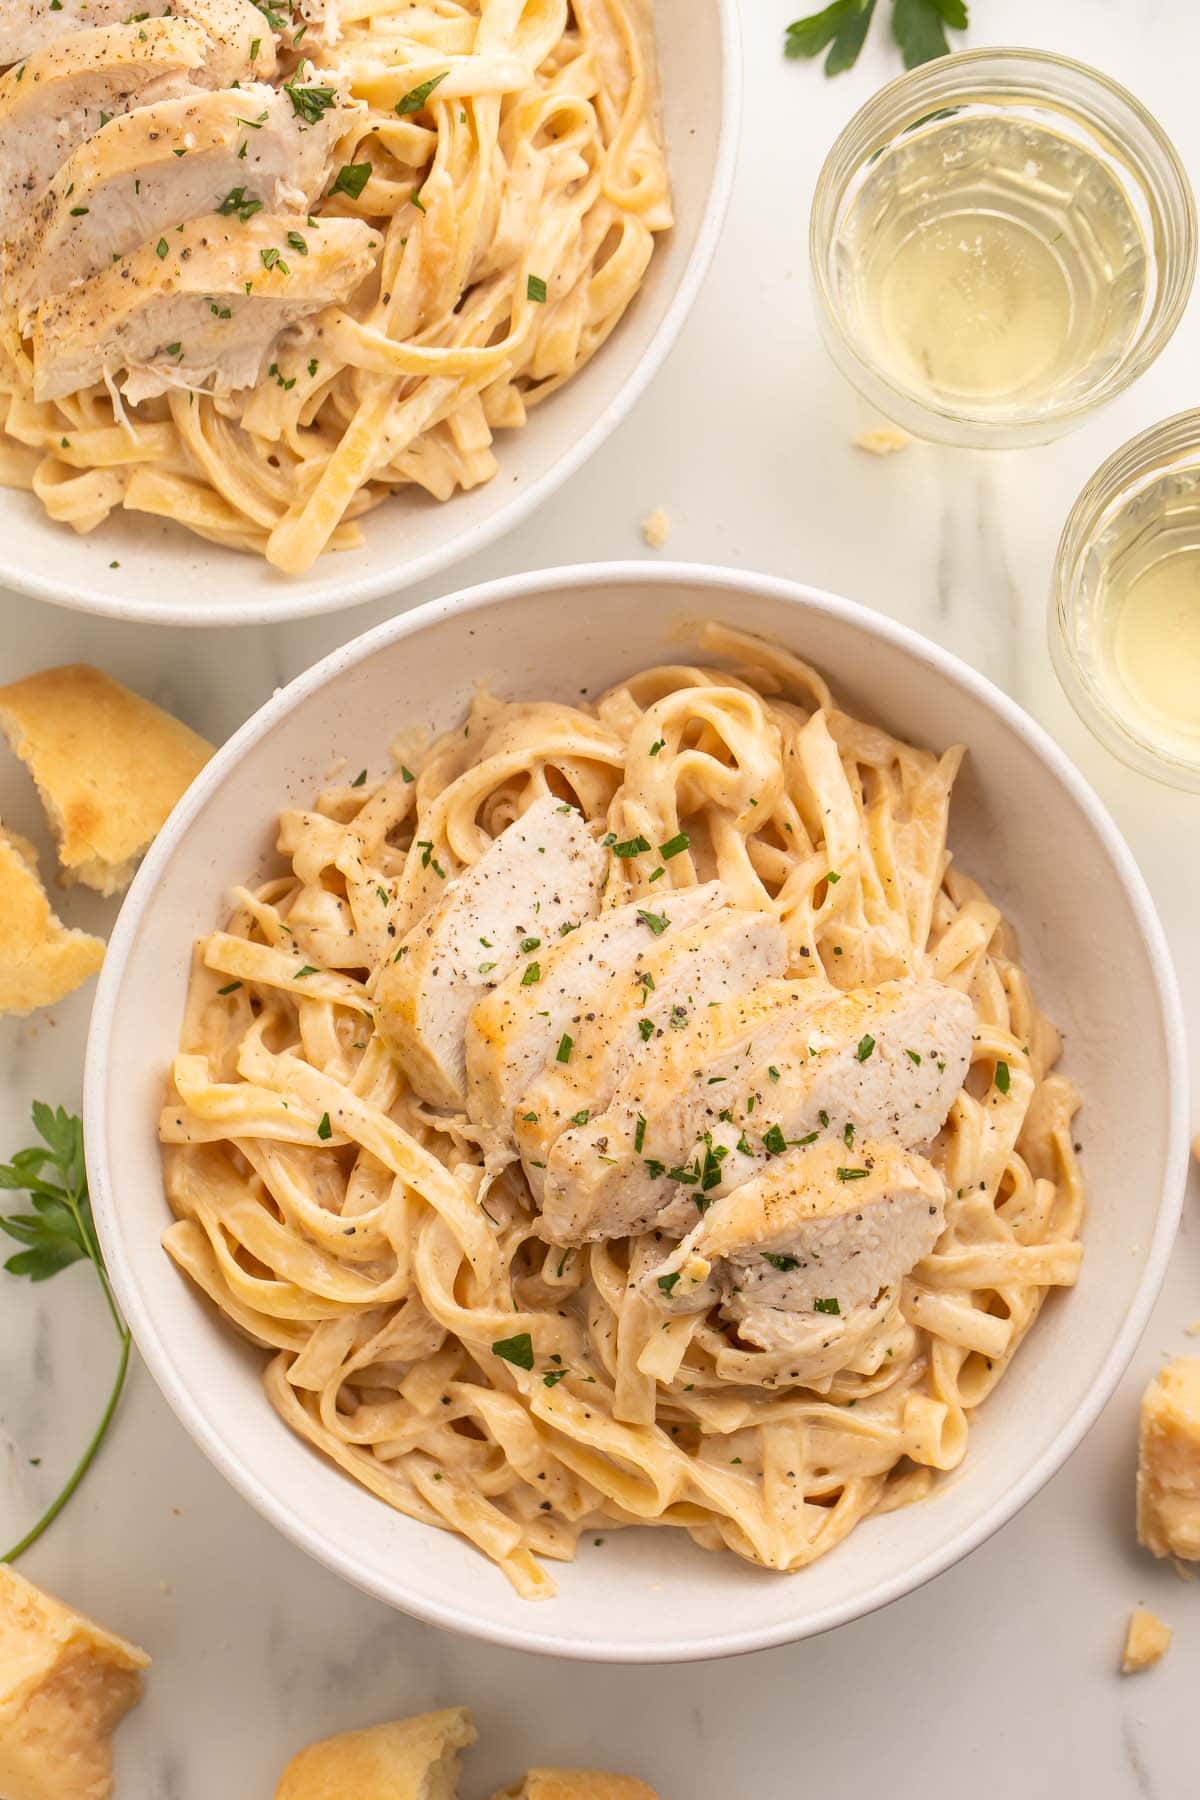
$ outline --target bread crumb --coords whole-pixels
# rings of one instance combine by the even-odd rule
[[[1143,1393],[1140,1411],[1137,1480],[1137,1535],[1140,1542],[1159,1558],[1170,1556],[1200,1562],[1200,1359],[1181,1357],[1164,1365]]]
[[[1139,1607],[1132,1612],[1127,1631],[1121,1666],[1122,1673],[1139,1672],[1155,1665],[1169,1648],[1172,1638],[1172,1629],[1147,1608]]]
[[[883,425],[862,431],[852,439],[853,446],[877,457],[883,457],[903,451],[913,442],[911,435],[896,426]]]
[[[667,542],[670,534],[670,521],[665,510],[661,506],[654,509],[642,522],[641,528],[644,541],[648,547],[655,550],[663,548]]]

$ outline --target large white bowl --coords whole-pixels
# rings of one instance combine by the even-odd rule
[[[211,761],[168,822],[135,881],[112,938],[95,1005],[85,1081],[86,1139],[96,1218],[116,1288],[146,1363],[182,1422],[235,1487],[300,1546],[371,1593],[426,1619],[513,1646],[582,1658],[654,1661],[709,1657],[799,1639],[881,1606],[947,1568],[1008,1520],[1066,1460],[1111,1394],[1143,1329],[1169,1254],[1187,1170],[1185,1051],[1179,999],[1161,931],[1140,875],[1105,811],[1053,743],[1001,693],[953,658],[906,630],[849,603],[792,583],[695,566],[625,564],[551,571],[490,584],[407,613],[340,649],[268,702]],[[260,1389],[261,1356],[226,1328],[158,1246],[167,1215],[154,1132],[165,1069],[176,1047],[192,939],[219,921],[227,887],[273,865],[273,819],[282,806],[305,803],[338,754],[351,766],[385,767],[386,744],[402,722],[443,728],[460,718],[480,677],[503,695],[575,698],[656,660],[686,657],[691,622],[710,616],[775,638],[824,669],[845,703],[921,744],[970,746],[951,814],[954,853],[1016,921],[1038,997],[1066,1034],[1066,1066],[1086,1095],[1079,1125],[1090,1197],[1082,1278],[1076,1291],[1053,1297],[1000,1387],[979,1413],[964,1466],[923,1503],[865,1524],[810,1570],[785,1578],[694,1548],[679,1531],[619,1532],[556,1573],[560,1596],[540,1606],[521,1601],[469,1545],[393,1513],[289,1433]]]
[[[498,473],[492,481],[443,505],[416,491],[390,499],[363,520],[364,544],[360,550],[324,555],[304,577],[285,577],[260,558],[221,548],[152,515],[118,512],[86,538],[50,520],[30,494],[0,489],[0,585],[83,611],[165,624],[218,625],[280,620],[335,610],[397,591],[485,547],[526,517],[590,457],[629,413],[672,347],[691,309],[714,251],[732,186],[741,103],[741,71],[737,0],[654,0],[675,225],[659,242],[640,293],[613,335],[582,372],[531,414],[526,428],[498,434]]]

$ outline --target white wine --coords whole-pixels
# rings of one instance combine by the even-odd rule
[[[1090,616],[1096,621],[1095,674],[1104,689],[1108,705],[1135,736],[1166,756],[1189,761],[1200,759],[1200,467],[1191,466],[1165,474],[1139,492],[1109,520],[1090,549],[1085,564]]]
[[[968,106],[938,113],[899,136],[868,164],[841,217],[833,253],[839,301],[848,335],[885,378],[925,406],[996,423],[1032,417],[1084,398],[1118,365],[1139,336],[1147,303],[1148,261],[1143,229],[1117,165],[1083,142],[1005,109],[977,111]]]

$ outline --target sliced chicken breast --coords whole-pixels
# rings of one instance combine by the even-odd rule
[[[223,393],[255,383],[261,376],[281,332],[332,303],[345,301],[370,269],[381,244],[378,234],[361,220],[328,218],[313,226],[261,212],[243,224],[235,217],[209,214],[180,226],[63,293],[43,301],[34,315],[32,337],[36,400],[49,400],[94,383],[125,367],[124,393],[133,402],[175,386],[201,387]]]
[[[588,1056],[582,1040],[609,992],[618,985],[645,998],[648,990],[639,981],[641,967],[653,946],[673,940],[680,929],[721,904],[727,898],[719,882],[664,895],[661,916],[667,918],[666,937],[648,925],[646,909],[634,904],[617,907],[575,927],[555,943],[538,936],[528,939],[530,954],[499,984],[475,1003],[468,1023],[466,1041],[467,1100],[472,1117],[511,1148],[514,1107],[535,1077],[554,1061],[564,1031],[570,1034],[581,1062]]]
[[[270,80],[276,73],[276,41],[265,13],[251,0],[172,0],[170,10],[175,16],[196,24],[204,31],[209,47],[205,64],[205,87],[222,88],[244,80]]]
[[[787,963],[786,935],[772,915],[724,907],[673,928],[655,940],[623,978],[610,983],[581,1021],[569,1062],[549,1060],[515,1105],[514,1129],[528,1184],[537,1199],[543,1195],[545,1169],[555,1142],[564,1131],[583,1123],[606,1108],[620,1079],[652,1045],[685,1028],[698,1011],[782,973]],[[677,916],[674,896],[662,911]]]
[[[665,1038],[627,1074],[604,1112],[559,1137],[549,1157],[543,1195],[543,1235],[565,1244],[626,1235],[653,1226],[683,1235],[694,1216],[694,1205],[731,1189],[789,1146],[828,1134],[840,1135],[847,1150],[864,1135],[918,1147],[936,1136],[966,1075],[975,1013],[968,997],[937,982],[893,983],[846,993],[808,983],[777,981],[705,1011],[676,1039]]]
[[[36,54],[60,39],[79,31],[141,22],[168,14],[181,19],[195,19],[218,45],[218,59],[235,52],[242,64],[256,38],[260,48],[253,60],[255,73],[264,79],[274,75],[276,64],[276,41],[263,13],[246,0],[220,0],[219,11],[210,0],[146,0],[131,7],[131,0],[0,0],[0,64],[14,63]],[[231,78],[237,78],[243,70],[237,66]]]
[[[471,1008],[520,963],[527,971],[543,945],[557,943],[563,930],[596,916],[609,858],[577,810],[547,796],[535,802],[497,838],[473,866],[449,883],[437,904],[404,938],[393,961],[384,967],[377,991],[380,1029],[416,1092],[434,1105],[459,1108],[466,1104],[465,1038]]]
[[[849,1158],[841,1146],[828,1140],[790,1151],[712,1206],[668,1259],[645,1280],[646,1295],[668,1310],[691,1310],[719,1299],[724,1316],[736,1323],[740,1337],[765,1350],[808,1348],[815,1322],[842,1320],[896,1289],[904,1276],[931,1250],[943,1228],[945,1189],[941,1175],[922,1157],[890,1143],[866,1139]]]
[[[0,0],[0,64],[8,65],[30,56],[64,36],[81,30],[128,22],[131,10],[130,0]],[[168,10],[170,0],[146,0],[135,9],[148,16],[159,17]]]
[[[25,209],[41,195],[64,159],[80,144],[100,130],[107,120],[147,100],[170,97],[194,82],[201,85],[209,43],[197,25],[174,17],[75,32],[36,52],[0,78],[0,237],[8,237]]]
[[[327,109],[312,126],[300,119],[286,94],[261,82],[234,89],[193,94],[141,107],[113,119],[67,158],[40,199],[17,222],[6,256],[6,295],[22,310],[100,270],[183,221],[214,211],[242,225],[258,213],[306,212],[327,183],[333,142],[343,126],[342,108]]]

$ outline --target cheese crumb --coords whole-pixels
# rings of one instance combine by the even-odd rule
[[[884,425],[859,432],[852,440],[853,446],[878,457],[883,457],[903,451],[914,441],[910,434],[895,426]]]
[[[1145,1391],[1141,1402],[1137,1480],[1137,1537],[1157,1557],[1173,1556],[1186,1560],[1200,1560],[1200,1358],[1179,1358],[1165,1365]]]
[[[147,1654],[47,1596],[11,1569],[0,1567],[0,1791],[10,1800],[108,1800],[112,1793],[112,1732],[141,1695],[140,1671],[150,1663]]]
[[[641,527],[643,538],[648,547],[656,550],[664,547],[670,535],[670,521],[664,509],[660,506],[655,509],[642,521]]]
[[[1164,1655],[1172,1640],[1172,1629],[1148,1609],[1138,1607],[1132,1612],[1127,1631],[1121,1666],[1122,1673],[1139,1672],[1155,1665]]]

